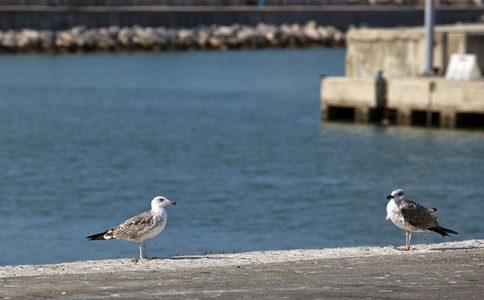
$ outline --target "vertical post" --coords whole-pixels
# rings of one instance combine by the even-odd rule
[[[329,106],[323,101],[323,96],[324,80],[326,76],[325,74],[321,75],[320,97],[321,116],[322,120],[326,121],[329,120],[330,116],[329,110],[330,110]]]
[[[411,125],[412,123],[412,113],[410,109],[406,108],[399,108],[396,113],[396,124],[401,125]]]
[[[368,123],[370,119],[369,117],[370,113],[370,111],[369,107],[364,106],[358,107],[358,106],[354,108],[354,122],[357,123]]]
[[[457,119],[457,115],[455,111],[449,110],[448,111],[444,110],[445,111],[441,111],[440,116],[440,127],[445,128],[454,128],[456,127]]]
[[[383,124],[389,122],[386,115],[387,109],[386,105],[387,101],[387,82],[383,75],[383,70],[379,70],[377,73],[375,91],[376,89],[376,110],[374,110],[378,112],[378,115],[370,114],[369,121],[377,121],[374,119],[379,118],[379,121]]]
[[[425,47],[426,51],[425,62],[425,68],[424,75],[430,76],[434,74],[433,67],[433,53],[434,39],[433,35],[434,15],[434,0],[425,0]]]
[[[435,83],[434,81],[430,81],[429,84],[429,95],[426,117],[426,125],[427,127],[431,127],[432,125],[432,107],[433,93],[435,89]]]
[[[387,88],[387,80],[384,78],[382,69],[377,72],[376,80],[376,84],[375,88],[376,94],[376,107],[379,108],[384,109],[386,108]]]

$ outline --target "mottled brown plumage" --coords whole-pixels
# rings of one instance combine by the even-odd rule
[[[164,228],[166,224],[167,216],[164,206],[169,204],[176,205],[176,202],[170,201],[163,197],[157,196],[151,201],[151,210],[131,218],[117,226],[100,233],[86,237],[88,241],[95,240],[120,239],[135,242],[140,242],[140,259],[147,258],[145,240],[153,237],[159,234]],[[142,246],[144,249],[144,258],[142,254]]]
[[[406,230],[406,247],[401,249],[409,250],[412,236],[412,232],[432,231],[440,234],[444,237],[450,235],[447,233],[459,234],[455,231],[439,226],[438,217],[432,213],[438,210],[435,207],[429,210],[423,206],[413,201],[407,199],[405,193],[402,189],[396,189],[386,198],[390,200],[387,205],[387,219],[390,219],[398,227]]]
[[[430,228],[434,228],[439,226],[437,221],[438,217],[436,216],[425,207],[411,200],[403,201],[400,206],[400,210],[406,222],[413,226],[417,228],[430,230]]]
[[[145,234],[149,232],[158,226],[164,227],[165,220],[149,211],[134,217],[133,217],[116,227],[114,227],[106,231],[104,235],[104,239],[114,238],[115,239],[121,239],[129,241],[139,242]]]

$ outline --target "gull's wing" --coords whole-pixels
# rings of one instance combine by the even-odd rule
[[[107,232],[112,234],[113,238],[120,239],[133,239],[143,231],[143,229],[149,228],[153,225],[155,221],[151,212],[149,211],[142,214],[133,217],[122,223],[118,226],[111,229]]]
[[[406,222],[413,226],[421,229],[426,230],[430,228],[438,227],[437,217],[433,213],[423,206],[413,201],[407,200],[402,203],[401,208],[401,212]]]

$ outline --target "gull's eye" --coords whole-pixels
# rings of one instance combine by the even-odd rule
[[[402,196],[403,194],[404,193],[400,192],[399,191],[398,196]]]

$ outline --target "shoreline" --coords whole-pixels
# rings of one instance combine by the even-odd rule
[[[147,271],[175,270],[181,268],[185,270],[203,268],[251,265],[261,265],[283,263],[295,263],[303,261],[330,260],[350,258],[362,258],[378,256],[389,256],[410,257],[424,254],[454,251],[465,251],[473,249],[484,249],[484,239],[476,240],[449,242],[434,244],[424,244],[412,245],[412,251],[401,251],[394,249],[394,246],[369,246],[311,249],[257,251],[238,253],[198,255],[184,255],[169,257],[154,258],[150,260],[140,260],[136,258],[126,258],[99,260],[93,260],[41,265],[9,265],[0,267],[0,278],[63,275],[109,274],[115,272],[131,272],[140,270]]]

